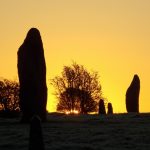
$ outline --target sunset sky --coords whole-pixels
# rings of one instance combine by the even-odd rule
[[[0,28],[0,77],[11,79],[18,79],[17,70],[17,52],[19,47],[22,43],[28,31],[31,27],[35,27],[40,30],[44,46],[47,69],[48,100],[48,104],[47,106],[48,110],[52,112],[56,110],[56,103],[57,101],[53,95],[53,88],[49,85],[49,80],[57,75],[60,75],[64,65],[71,65],[73,60],[77,62],[77,63],[85,66],[89,71],[94,70],[99,72],[101,85],[102,85],[103,96],[107,98],[109,102],[112,102],[115,113],[126,112],[125,101],[125,93],[133,78],[134,74],[138,74],[141,82],[140,101],[140,112],[150,112],[150,0],[0,0],[0,17],[1,21]]]

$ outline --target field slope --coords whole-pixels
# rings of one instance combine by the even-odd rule
[[[102,116],[96,115],[68,115],[53,113],[48,115],[48,122],[42,124],[43,136],[46,150],[127,150],[131,149],[138,150],[150,150],[150,113],[140,114],[118,114],[105,116],[101,115]],[[6,118],[0,118],[0,150],[28,150],[29,128],[29,124],[19,124],[19,118],[10,119]]]

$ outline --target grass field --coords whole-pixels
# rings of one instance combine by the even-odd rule
[[[94,115],[68,115],[53,113],[50,114],[48,114],[48,120],[46,123],[42,123],[43,136],[46,150],[127,150],[131,149],[138,150],[150,150],[150,113],[132,114],[117,114],[104,116]],[[29,131],[30,127],[29,124],[19,124],[19,118],[7,119],[9,118],[0,118],[0,150],[28,150],[29,140]]]

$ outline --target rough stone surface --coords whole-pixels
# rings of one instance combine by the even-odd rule
[[[139,110],[139,101],[140,85],[140,80],[138,76],[139,75],[134,75],[134,77],[128,89],[127,88],[126,97],[126,106],[127,112],[137,112],[138,114]]]
[[[41,118],[42,122],[46,120],[46,113],[47,95],[46,74],[46,67],[44,55],[44,51],[42,41],[39,30],[35,28],[31,28],[27,34],[27,35],[23,43],[20,47],[18,51],[18,73],[20,85],[20,95],[19,93],[20,101],[20,106],[22,113],[22,122],[29,122],[33,115],[37,115]]]
[[[39,117],[38,116],[34,116],[31,121],[30,125],[30,129],[29,142],[29,150],[42,150],[46,149],[44,147],[44,143],[42,133],[41,121]]]

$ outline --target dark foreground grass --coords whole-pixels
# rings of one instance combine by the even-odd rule
[[[46,150],[114,150],[126,150],[130,149],[141,150],[150,150],[150,113],[136,114],[118,114],[105,116],[101,115],[102,116],[96,115],[68,115],[53,113],[48,115],[48,119],[47,123],[42,123],[43,136]],[[10,119],[6,118],[0,118],[0,150],[28,150],[29,138],[29,124],[19,124],[19,118],[14,118]]]

